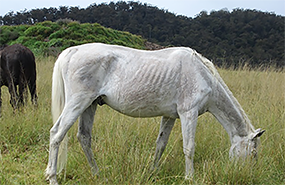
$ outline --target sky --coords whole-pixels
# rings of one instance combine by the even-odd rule
[[[252,9],[259,10],[265,12],[276,13],[274,14],[285,16],[285,0],[140,0],[139,2],[144,3],[155,6],[161,9],[168,10],[168,11],[177,15],[182,15],[193,18],[197,15],[202,11],[207,11],[209,14],[212,10],[217,11],[225,8],[231,11],[236,8],[248,9]],[[0,0],[0,16],[3,16],[9,12],[18,12],[31,9],[56,7],[57,8],[61,6],[77,6],[81,8],[87,8],[91,4],[95,3],[98,4],[105,3],[110,4],[108,3],[112,1],[96,0]],[[137,0],[124,0],[127,1],[134,1],[138,2]],[[118,1],[113,0],[114,3]]]

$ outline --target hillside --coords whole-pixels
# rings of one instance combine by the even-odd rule
[[[149,41],[165,46],[187,46],[195,49],[218,65],[237,65],[246,63],[252,66],[264,66],[273,65],[279,67],[285,67],[284,40],[285,40],[284,27],[285,17],[276,15],[272,13],[262,12],[254,10],[250,10],[236,9],[231,12],[224,10],[208,12],[203,11],[194,18],[176,15],[166,10],[162,10],[156,7],[141,3],[128,1],[129,2],[120,1],[116,3],[112,2],[109,4],[104,3],[100,4],[92,4],[85,9],[76,7],[66,7],[52,8],[36,9],[29,11],[19,12],[15,13],[11,12],[0,18],[0,25],[9,25],[32,24],[48,20],[54,22],[58,20],[67,18],[78,21],[81,23],[98,23],[106,27],[129,32],[141,36]]]
[[[104,27],[97,23],[92,24],[88,23],[81,24],[78,22],[67,19],[61,19],[56,22],[47,21],[38,23],[34,25],[3,26],[0,27],[0,45],[6,44],[10,45],[16,43],[20,43],[28,47],[36,54],[53,55],[57,55],[59,52],[68,47],[92,42],[99,42],[126,46],[141,49],[145,49],[145,40],[140,36],[133,35],[128,32],[119,31]]]

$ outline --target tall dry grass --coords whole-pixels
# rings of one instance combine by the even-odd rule
[[[182,140],[181,129],[179,119],[175,124],[166,150],[162,157],[160,169],[154,172],[150,170],[152,165],[156,138],[158,133],[160,118],[145,119],[141,118],[131,118],[120,114],[105,106],[99,107],[95,117],[93,132],[92,147],[98,164],[101,170],[99,176],[93,177],[82,150],[76,137],[77,123],[70,129],[69,151],[66,178],[60,175],[58,179],[61,184],[285,184],[285,137],[284,108],[285,76],[284,71],[275,72],[272,68],[265,71],[242,68],[238,70],[230,70],[220,69],[219,72],[248,115],[255,127],[266,129],[266,133],[262,136],[257,163],[250,162],[240,163],[231,162],[228,157],[230,142],[227,134],[220,124],[208,113],[199,118],[196,136],[196,147],[194,163],[195,171],[194,179],[190,181],[184,180],[184,157],[182,149]],[[50,110],[51,78],[54,58],[37,58],[39,106],[35,109],[30,103],[23,109],[14,113],[9,103],[9,95],[6,88],[2,87],[3,109],[3,116],[0,120],[0,184],[46,184],[44,177],[44,171],[46,167],[48,156],[49,130],[52,125]]]

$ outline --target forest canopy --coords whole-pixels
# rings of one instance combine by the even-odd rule
[[[121,31],[125,31],[141,36],[149,41],[165,46],[184,46],[193,48],[211,60],[217,65],[235,66],[246,63],[256,67],[273,65],[277,67],[285,67],[284,46],[284,29],[285,17],[276,15],[273,13],[264,12],[253,10],[236,9],[231,12],[225,9],[210,12],[202,11],[194,18],[177,15],[166,10],[138,2],[127,2],[121,1],[116,3],[112,2],[108,4],[104,3],[100,4],[91,4],[88,8],[70,7],[48,8],[36,9],[14,13],[10,12],[3,16],[0,16],[0,25],[31,25],[45,21],[50,21],[54,22],[60,19],[70,19],[75,20],[81,23],[98,23],[103,26]],[[10,36],[12,37],[18,37],[16,33]],[[2,40],[0,44],[4,44]],[[0,26],[0,31],[3,30]]]

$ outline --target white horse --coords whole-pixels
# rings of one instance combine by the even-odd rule
[[[49,160],[45,175],[51,184],[57,184],[56,178],[58,153],[63,153],[59,157],[61,169],[66,165],[67,145],[64,138],[79,116],[79,128],[77,135],[92,171],[94,175],[99,171],[91,149],[91,132],[97,105],[105,104],[122,113],[134,117],[147,117],[162,116],[154,160],[154,166],[156,167],[167,143],[176,118],[180,118],[182,127],[183,143],[183,150],[185,155],[186,171],[186,177],[191,177],[193,173],[194,141],[198,116],[206,112],[212,113],[222,125],[227,132],[231,141],[230,156],[244,157],[252,154],[256,155],[257,141],[264,131],[260,129],[255,130],[247,116],[241,107],[219,75],[212,63],[194,50],[182,47],[171,48],[155,51],[147,51],[112,45],[94,43],[69,48],[62,52],[55,63],[53,74],[52,97],[52,109],[54,125],[50,131],[50,143]],[[64,152],[59,152],[62,148]]]

